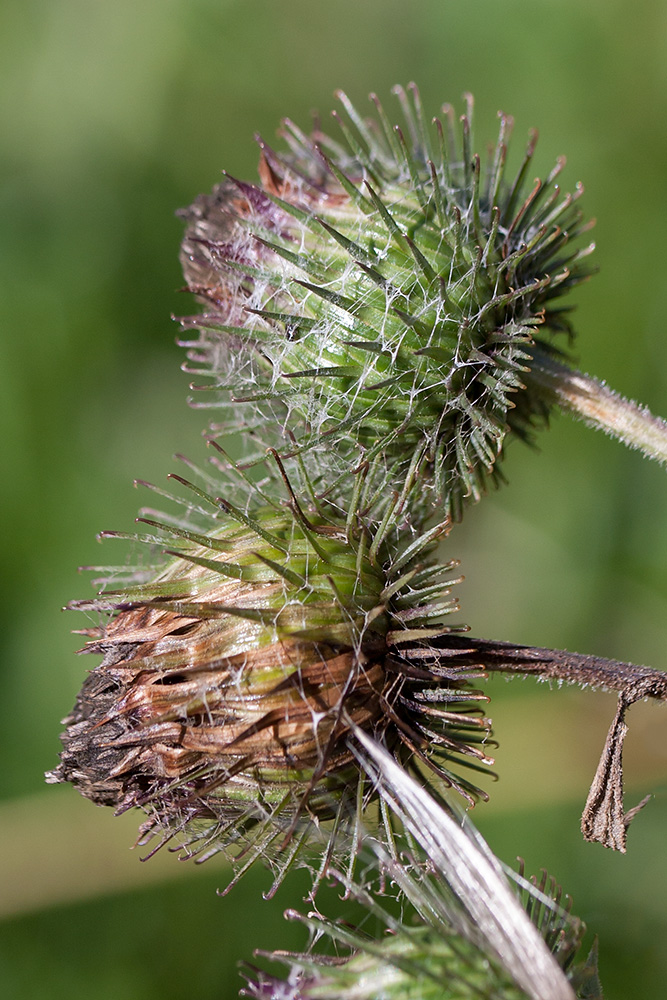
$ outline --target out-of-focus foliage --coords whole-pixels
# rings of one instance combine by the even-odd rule
[[[129,529],[140,499],[131,486],[134,476],[162,482],[176,450],[201,460],[205,414],[189,411],[169,314],[187,311],[178,261],[181,226],[172,213],[219,180],[222,166],[238,176],[255,176],[254,130],[270,138],[284,114],[307,127],[311,108],[328,115],[334,88],[342,85],[361,108],[370,89],[385,95],[396,81],[418,80],[427,109],[471,89],[476,96],[478,145],[495,137],[498,108],[515,115],[516,151],[531,125],[541,129],[536,170],[548,169],[558,154],[569,155],[563,186],[584,180],[586,214],[597,216],[598,276],[576,293],[579,364],[667,416],[667,340],[663,313],[667,206],[667,12],[660,1],[471,0],[337,0],[328,4],[294,0],[117,0],[113,5],[70,0],[5,0],[0,11],[1,260],[0,431],[3,452],[0,623],[2,706],[0,795],[17,801],[42,789],[42,771],[56,764],[58,718],[70,710],[85,667],[67,630],[87,624],[58,611],[70,599],[90,592],[74,567],[106,558],[93,537],[100,528]],[[541,454],[513,447],[504,468],[511,484],[472,511],[447,541],[447,555],[464,561],[463,612],[475,635],[576,649],[663,667],[667,610],[667,482],[663,470],[562,417],[540,441]],[[667,973],[662,947],[667,923],[664,844],[665,789],[632,826],[627,859],[579,842],[578,819],[600,745],[573,756],[571,747],[589,736],[569,723],[598,697],[585,693],[552,694],[496,681],[490,688],[500,744],[497,805],[479,806],[474,819],[505,860],[524,852],[530,869],[545,864],[576,896],[577,910],[601,935],[600,969],[609,1000],[629,995],[661,997]],[[259,898],[260,875],[223,903],[213,896],[214,877],[196,869],[182,885],[57,908],[9,921],[0,929],[0,978],[12,996],[167,998],[235,996],[240,983],[230,969],[254,947],[298,946],[280,924],[283,905],[298,905],[299,888],[269,904]],[[4,866],[29,853],[36,874],[49,849],[49,809],[74,792],[44,789],[44,825],[31,824],[2,855]],[[632,714],[627,773],[629,797],[639,798],[646,770],[665,760],[663,748],[649,747],[632,762]],[[545,759],[538,807],[531,811],[518,779],[527,750]],[[548,737],[542,715],[512,713],[508,699],[539,693],[549,722]],[[574,799],[562,806],[563,768],[581,767]],[[522,738],[503,731],[503,718],[522,721]]]

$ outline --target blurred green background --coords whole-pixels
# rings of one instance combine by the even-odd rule
[[[255,871],[224,900],[214,894],[226,875],[214,862],[199,869],[165,856],[142,865],[132,844],[137,820],[97,810],[66,787],[44,787],[41,773],[57,762],[59,720],[70,708],[88,663],[72,655],[79,643],[68,631],[86,623],[58,610],[71,598],[89,594],[90,581],[76,574],[76,565],[117,560],[94,540],[100,528],[129,528],[142,499],[131,486],[134,476],[163,482],[176,451],[202,460],[202,415],[189,411],[171,314],[186,311],[177,257],[181,227],[173,211],[216,182],[223,166],[238,176],[256,176],[255,130],[271,138],[283,114],[307,126],[312,108],[327,113],[340,86],[363,107],[371,89],[391,104],[390,85],[416,79],[429,111],[471,89],[476,97],[478,141],[495,138],[498,108],[515,115],[515,158],[533,124],[542,131],[536,166],[545,172],[562,151],[570,158],[563,185],[586,182],[585,212],[597,218],[599,276],[576,293],[579,365],[667,416],[667,343],[665,339],[665,225],[667,218],[667,8],[662,0],[173,0],[3,0],[0,10],[1,234],[0,440],[3,448],[2,505],[0,800],[0,994],[12,997],[227,1000],[238,993],[236,962],[258,948],[301,947],[304,936],[280,917],[285,906],[299,906],[307,883],[297,877],[270,903],[260,899],[269,877]],[[475,635],[579,650],[664,667],[667,630],[667,480],[663,471],[566,418],[556,418],[536,453],[515,444],[505,467],[511,484],[471,511],[446,544],[463,562],[462,610]],[[577,822],[615,704],[610,695],[490,681],[501,779],[474,817],[496,851],[509,862],[520,853],[531,871],[545,865],[575,897],[575,909],[600,936],[601,970],[608,1000],[663,997],[667,973],[667,761],[664,714],[653,705],[632,709],[626,764],[628,806],[650,790],[656,797],[634,824],[624,858],[582,843]]]

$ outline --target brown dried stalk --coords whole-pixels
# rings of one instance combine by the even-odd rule
[[[412,656],[422,660],[437,659],[440,664],[446,663],[452,670],[476,668],[489,672],[500,672],[618,692],[618,709],[609,729],[598,767],[590,789],[582,817],[581,829],[585,839],[625,853],[626,848],[626,833],[630,822],[649,800],[649,795],[630,811],[624,811],[622,753],[628,729],[625,719],[626,710],[637,701],[650,698],[660,701],[667,701],[667,673],[648,667],[620,661],[547,648],[515,645],[511,643],[449,635],[426,648],[412,651]]]

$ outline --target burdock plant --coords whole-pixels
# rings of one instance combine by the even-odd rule
[[[501,458],[508,437],[529,438],[557,404],[663,461],[667,457],[667,424],[572,368],[563,351],[573,334],[560,296],[591,274],[578,196],[562,194],[555,181],[562,159],[546,179],[528,183],[535,135],[516,174],[505,167],[511,119],[501,116],[499,137],[484,160],[473,152],[471,98],[457,132],[450,107],[431,130],[413,86],[399,94],[404,123],[393,127],[375,97],[375,117],[365,121],[343,95],[342,141],[284,122],[288,151],[277,153],[261,140],[260,186],[229,178],[187,210],[183,260],[188,287],[204,309],[183,321],[189,370],[210,377],[208,402],[223,414],[209,431],[212,469],[175,477],[177,492],[150,487],[177,507],[170,511],[142,510],[145,533],[103,532],[148,547],[149,560],[102,571],[98,596],[72,605],[94,617],[84,650],[104,657],[89,676],[66,723],[61,762],[47,779],[70,782],[94,802],[146,813],[139,841],[168,844],[201,861],[223,849],[236,861],[239,875],[260,857],[276,867],[275,889],[295,861],[311,865],[315,888],[326,874],[344,870],[341,882],[374,910],[373,895],[353,875],[364,844],[374,839],[373,864],[422,923],[409,935],[385,919],[396,940],[377,943],[348,934],[352,952],[328,979],[301,958],[291,987],[256,981],[260,996],[426,996],[428,983],[453,977],[452,998],[529,996],[537,1000],[601,996],[594,970],[571,963],[581,937],[543,890],[528,890],[529,906],[546,906],[543,934],[562,961],[553,958],[484,850],[455,853],[457,821],[447,788],[472,805],[487,794],[472,778],[493,764],[480,682],[490,670],[532,675],[618,690],[619,704],[583,816],[584,836],[623,851],[634,810],[623,810],[621,759],[627,706],[641,697],[667,698],[665,674],[631,664],[471,638],[451,616],[457,563],[441,561],[437,546],[466,507],[501,477]],[[251,449],[241,460],[230,460],[220,441],[239,432]],[[440,871],[457,905],[443,909],[432,882]],[[457,877],[452,855],[468,861],[470,878]],[[519,946],[502,925],[513,913]]]

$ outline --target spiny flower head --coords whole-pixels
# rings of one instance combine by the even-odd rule
[[[512,119],[501,115],[498,141],[484,160],[473,151],[471,98],[458,135],[450,107],[428,127],[415,86],[408,95],[398,87],[404,122],[393,127],[375,95],[376,117],[365,121],[342,92],[341,143],[318,130],[307,136],[289,119],[282,124],[288,151],[278,154],[260,139],[260,186],[228,178],[182,213],[188,222],[182,257],[188,287],[205,305],[202,313],[182,320],[185,330],[198,329],[198,339],[183,339],[190,358],[187,370],[210,377],[215,404],[234,414],[217,428],[222,433],[242,425],[287,454],[318,451],[323,480],[330,489],[362,462],[373,468],[379,497],[402,486],[408,474],[418,483],[413,494],[442,505],[457,518],[465,502],[478,500],[488,481],[500,479],[499,461],[508,431],[526,438],[533,423],[545,418],[554,398],[530,376],[534,352],[553,352],[552,334],[569,330],[559,297],[591,273],[586,258],[592,249],[570,246],[586,228],[576,202],[583,189],[563,196],[554,182],[565,161],[561,158],[546,179],[526,184],[536,140],[534,133],[516,175],[507,174],[506,157]]]
[[[406,907],[399,920],[377,895],[371,904],[371,895],[358,888],[350,892],[378,918],[384,934],[374,934],[345,922],[335,922],[314,911],[305,916],[290,911],[287,916],[306,924],[314,939],[334,944],[338,953],[335,958],[320,949],[299,954],[279,952],[267,956],[287,964],[290,970],[286,981],[256,970],[248,971],[248,986],[243,994],[264,1000],[438,1000],[533,1000],[535,994],[520,988],[506,969],[476,944],[428,913],[427,892],[413,877],[413,891],[424,893],[422,912]],[[523,893],[527,911],[539,921],[538,928],[572,986],[571,1000],[604,1000],[597,971],[596,947],[587,955],[578,955],[586,927],[560,906],[560,890],[544,874],[540,883],[534,880]]]
[[[347,921],[332,921],[315,909],[305,916],[289,911],[286,915],[305,924],[311,933],[310,947],[304,954],[258,953],[288,963],[290,972],[286,983],[254,970],[250,977],[248,994],[262,1000],[427,1000],[444,997],[450,1000],[553,1000],[602,1000],[594,946],[586,960],[578,956],[586,928],[570,911],[570,900],[543,870],[540,880],[524,878],[522,862],[517,873],[500,864],[468,819],[436,802],[425,789],[402,771],[381,747],[361,734],[359,761],[375,778],[386,806],[400,818],[400,832],[392,844],[392,854],[370,836],[364,839],[367,866],[361,879],[334,870],[331,874],[374,920],[352,925]],[[322,950],[322,942],[336,948],[335,957]],[[378,861],[383,875],[378,883]]]
[[[352,730],[376,733],[409,768],[424,762],[472,803],[482,792],[457,773],[461,764],[484,770],[492,761],[483,747],[489,728],[478,707],[484,697],[468,685],[474,671],[423,666],[430,638],[462,629],[443,621],[457,606],[450,593],[453,563],[436,564],[432,550],[446,523],[417,534],[381,526],[372,530],[332,505],[297,500],[287,480],[287,501],[276,499],[282,480],[254,484],[242,506],[176,476],[190,491],[186,518],[170,519],[151,511],[144,519],[156,532],[135,539],[167,550],[167,562],[156,570],[143,570],[139,578],[73,606],[102,614],[102,625],[88,631],[86,652],[103,654],[103,662],[89,675],[67,722],[61,763],[49,780],[71,782],[88,798],[122,812],[137,805],[148,813],[141,840],[158,835],[160,844],[172,838],[202,860],[222,849],[247,854],[244,866],[260,855],[274,859],[280,875],[319,824],[333,821],[332,842],[358,820],[358,805],[370,791],[354,760]]]

